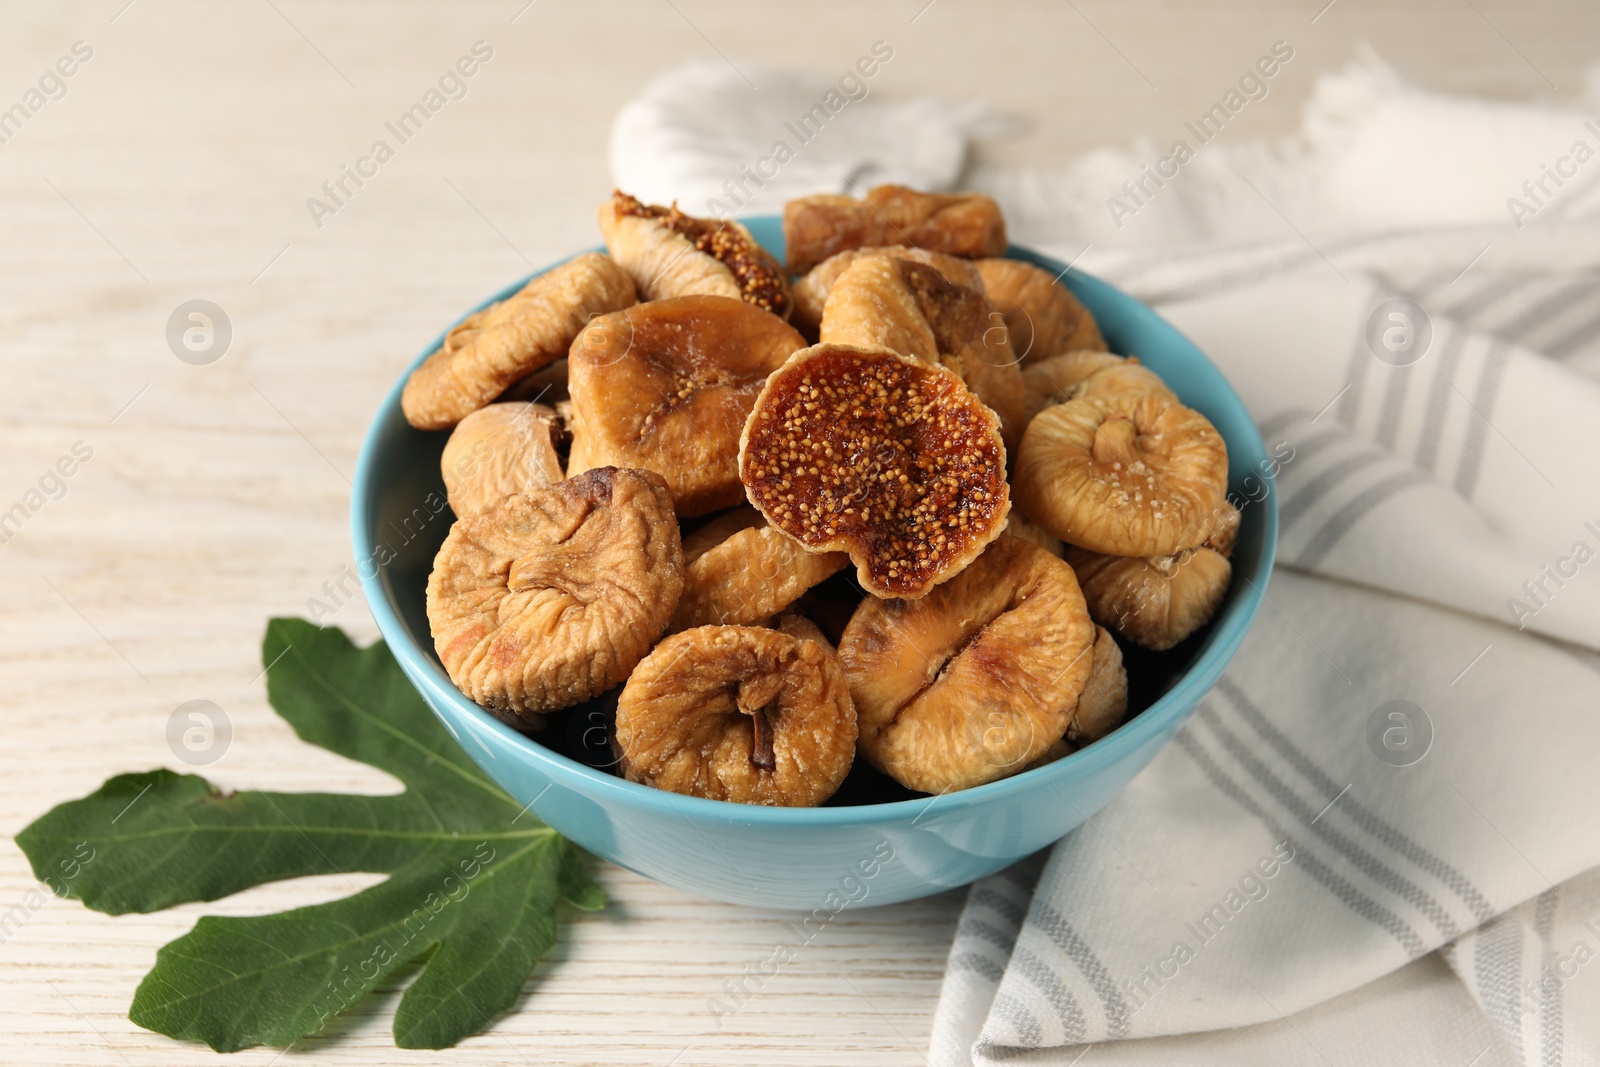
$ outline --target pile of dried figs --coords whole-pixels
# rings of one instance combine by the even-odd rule
[[[1220,434],[1135,358],[1110,354],[1093,317],[1049,271],[1006,257],[1005,221],[992,199],[880,186],[861,198],[817,195],[788,203],[784,216],[788,263],[780,266],[736,221],[697,218],[617,192],[598,212],[608,252],[575,257],[458,325],[408,379],[401,404],[412,427],[450,433],[441,468],[455,521],[435,559],[426,594],[431,631],[442,666],[463,693],[506,722],[532,733],[587,701],[607,700],[606,742],[626,778],[674,792],[743,803],[818,806],[838,792],[857,754],[907,789],[935,794],[990,782],[1063,756],[1113,730],[1127,713],[1129,681],[1118,639],[1149,650],[1167,650],[1208,622],[1226,591],[1238,514],[1225,500],[1227,456]]]

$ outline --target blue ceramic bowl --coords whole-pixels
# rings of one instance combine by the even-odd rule
[[[1233,586],[1213,623],[1177,648],[1153,657],[1128,650],[1135,716],[1107,737],[1060,761],[991,784],[935,797],[893,791],[846,790],[827,807],[803,809],[757,807],[676,795],[626,781],[510,729],[455,689],[435,656],[425,612],[425,581],[449,523],[438,461],[447,434],[413,431],[401,413],[402,375],[376,415],[362,448],[352,500],[352,533],[366,598],[392,653],[432,709],[473,758],[511,794],[553,827],[599,857],[696,895],[748,905],[811,911],[797,931],[802,938],[844,907],[893,903],[967,884],[1031,854],[1080,826],[1129,782],[1177,731],[1238,649],[1258,608],[1271,569],[1277,533],[1276,494],[1246,506],[1235,552]],[[1239,398],[1221,374],[1191,343],[1150,309],[1095,278],[1068,271],[1062,279],[1093,313],[1113,351],[1137,354],[1183,398],[1213,421],[1228,445],[1230,486],[1241,496],[1246,477],[1265,481],[1265,446]],[[782,262],[784,240],[776,217],[746,220],[755,237]],[[1015,246],[1009,254],[1058,272],[1064,265]],[[568,728],[600,734],[601,716],[575,717]],[[902,798],[874,803],[849,802],[873,795]],[[490,298],[500,300],[525,285],[525,279]],[[425,348],[416,363],[439,346],[442,336]],[[860,775],[877,775],[857,759]]]

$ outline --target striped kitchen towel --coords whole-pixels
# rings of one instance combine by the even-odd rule
[[[1099,1063],[1600,1064],[1600,432],[1600,95],[1561,106],[1470,101],[1416,90],[1371,56],[1318,83],[1299,138],[1286,145],[1250,144],[1223,130],[1165,183],[1143,177],[1160,152],[1100,150],[1060,175],[979,166],[953,178],[951,145],[987,127],[980,108],[851,98],[847,124],[807,139],[803,157],[746,179],[743,164],[771,148],[760,115],[783,116],[825,85],[773,78],[771,94],[715,63],[665,75],[613,131],[613,169],[662,198],[706,199],[730,183],[757,206],[816,191],[819,176],[844,193],[869,174],[985,188],[1003,202],[1014,239],[1043,248],[1151,303],[1200,345],[1236,385],[1279,461],[1280,556],[1257,623],[1233,664],[1176,740],[1103,812],[1044,854],[972,886],[956,933],[930,1042],[931,1063]],[[888,93],[892,64],[870,90]]]
[[[1128,241],[1094,250],[1059,242],[1053,250],[1153,304],[1216,360],[1245,398],[1282,467],[1276,483],[1282,528],[1279,562],[1255,630],[1189,725],[1121,797],[1036,864],[1004,872],[973,887],[953,945],[932,1039],[933,1064],[1104,1062],[1577,1064],[1600,1063],[1600,611],[1600,210],[1600,163],[1550,202],[1551,212],[1518,228],[1505,204],[1520,182],[1490,191],[1415,171],[1398,158],[1370,197],[1421,195],[1406,183],[1431,179],[1453,222],[1420,228],[1352,217],[1360,194],[1316,189],[1283,161],[1243,199],[1189,201],[1189,232],[1246,234],[1246,242],[1207,238],[1159,251]],[[1534,177],[1581,142],[1600,149],[1582,114],[1527,107],[1530,128],[1563,127],[1570,139],[1560,152],[1522,142],[1490,145]],[[1445,127],[1401,130],[1394,140],[1437,150],[1492,105],[1432,98],[1425,113]],[[1416,109],[1392,84],[1370,121],[1398,123]],[[1320,157],[1319,173],[1354,182],[1362,167]],[[1013,179],[993,182],[998,196],[1039,188]],[[1008,215],[1044,215],[1026,196]],[[1343,204],[1337,232],[1316,223]],[[1346,131],[1347,152],[1371,141]],[[1243,152],[1215,165],[1243,167]],[[1285,238],[1263,237],[1273,219]]]

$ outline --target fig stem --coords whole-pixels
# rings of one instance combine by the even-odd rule
[[[767,712],[770,704],[756,709],[750,713],[752,719],[754,740],[750,762],[759,769],[771,772],[776,769],[773,726]]]
[[[1096,430],[1092,448],[1093,459],[1098,463],[1109,465],[1114,463],[1133,464],[1139,460],[1136,447],[1138,432],[1132,420],[1120,415],[1114,415],[1104,420]]]

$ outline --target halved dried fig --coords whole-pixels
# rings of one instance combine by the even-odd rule
[[[1052,273],[1030,263],[1004,258],[979,259],[977,264],[988,298],[1004,316],[1013,348],[1025,364],[1075,350],[1103,350],[1107,347],[1093,316],[1069,290],[1062,286]]]
[[[834,283],[824,310],[819,336],[824,343],[887,347],[904,354],[944,365],[960,374],[971,390],[1000,416],[1003,440],[1013,450],[1020,439],[1026,407],[1026,390],[1004,328],[981,291],[951,283],[934,267],[889,255],[865,254],[857,257]]]
[[[1210,621],[1224,598],[1231,578],[1231,564],[1225,556],[1204,546],[1161,557],[1147,558],[1103,555],[1068,546],[1067,559],[1077,573],[1090,612],[1097,621],[1136,644],[1157,651],[1171,648]]]
[[[411,426],[425,430],[446,429],[498,397],[513,383],[564,356],[574,339],[592,318],[631,306],[637,300],[634,285],[626,272],[606,255],[588,252],[537,276],[515,295],[470,316],[448,333],[442,346],[413,371],[402,393],[402,409]]]
[[[1044,409],[1028,426],[1015,465],[1013,484],[1019,509],[1046,530],[1071,545],[1112,555],[1153,556],[1170,554],[1203,541],[1213,516],[1226,497],[1227,455],[1222,437],[1202,414],[1157,395],[1116,393],[1105,396],[1080,398]]]
[[[794,311],[790,321],[805,334],[815,337],[820,328],[827,298],[833,285],[858,257],[869,254],[884,254],[933,267],[949,282],[980,292],[984,291],[982,279],[972,260],[916,247],[890,245],[842,251],[828,258],[800,278],[793,286]]]
[[[1003,446],[995,413],[969,392],[956,374],[940,366],[886,350],[824,344],[797,353],[767,380],[745,426],[740,448],[740,475],[749,498],[771,524],[814,552],[846,551],[856,564],[862,587],[878,596],[916,598],[961,571],[1002,530],[1010,507]]]
[[[805,592],[848,565],[849,557],[841,552],[814,553],[766,523],[759,513],[749,509],[757,524],[732,531],[718,543],[698,551],[692,560],[686,560],[684,590],[669,631],[673,632],[703,625],[750,625],[764,622],[796,602]]]
[[[556,443],[562,431],[554,410],[541,404],[501,402],[479,409],[462,420],[452,432],[441,455],[441,468],[449,504],[457,517],[473,513],[506,495],[546,487],[564,479]]]
[[[709,219],[690,216],[673,206],[647,205],[618,190],[598,211],[599,224],[610,252],[631,275],[646,301],[693,295],[713,295],[740,299],[787,319],[793,304],[788,278],[772,256],[761,247],[743,225],[730,219]]]
[[[1057,760],[1104,736],[1121,723],[1127,712],[1128,700],[1128,679],[1121,651],[1110,632],[1104,626],[1097,626],[1088,679],[1073,708],[1066,733],[1050,745],[1043,755],[1029,765],[1029,769]]]
[[[702,626],[669,636],[635,668],[618,701],[615,736],[624,775],[631,781],[682,794],[741,803],[788,806],[817,806],[834,794],[852,766],[856,737],[856,716],[837,655],[814,626],[794,618],[782,630],[737,626]]]
[[[840,195],[820,195],[794,199],[785,204],[783,220],[789,271],[801,275],[839,251],[880,245],[909,245],[964,257],[1001,256],[1007,247],[1005,220],[995,200],[977,193],[945,194],[924,193],[897,185],[880,185],[869,190],[864,200]]]
[[[1029,364],[1022,369],[1027,404],[1025,421],[1030,422],[1045,407],[1083,396],[1106,395],[1117,392],[1154,393],[1177,403],[1178,398],[1157,375],[1134,358],[1126,358],[1106,352],[1082,350],[1066,353]]]
[[[512,724],[538,724],[538,713],[570,707],[619,685],[665,630],[682,589],[681,544],[670,495],[661,477],[649,471],[600,468],[545,488],[505,497],[455,522],[436,556],[427,589],[427,613],[437,652],[449,677],[464,694]]]
[[[574,342],[568,362],[573,403],[573,442],[568,464],[569,474],[605,464],[651,469],[665,477],[680,515],[694,516],[737,505],[743,498],[737,466],[740,435],[750,409],[767,376],[805,343],[792,326],[748,303],[717,296],[692,296],[648,302],[596,320]]]
[[[875,766],[909,788],[933,794],[967,788],[1018,773],[1066,733],[1074,709],[1090,675],[1095,632],[1072,568],[1040,547],[1017,538],[1001,537],[961,573],[919,601],[864,599],[846,629],[838,649],[858,715],[861,753]]]

